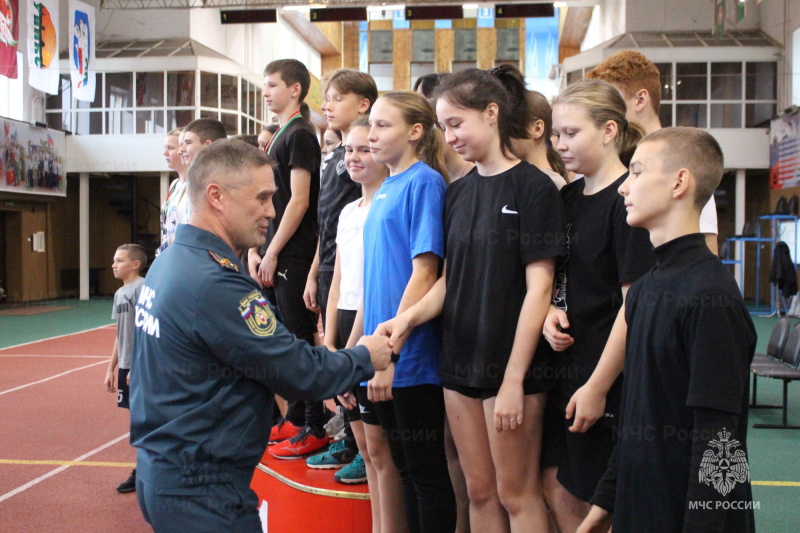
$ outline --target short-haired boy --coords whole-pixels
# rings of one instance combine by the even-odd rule
[[[626,103],[626,117],[628,121],[638,122],[649,134],[662,128],[659,114],[661,99],[661,82],[660,73],[657,66],[639,51],[623,50],[612,55],[586,74],[586,78],[603,80],[610,83],[619,91]],[[712,194],[702,210],[700,221],[700,230],[705,236],[706,242],[712,252],[718,253],[717,237],[718,233],[718,225],[715,200]]]
[[[301,108],[310,86],[310,73],[302,62],[292,59],[281,59],[269,63],[264,70],[264,95],[266,106],[278,117],[280,128],[268,142],[266,150],[276,161],[275,181],[278,189],[273,198],[276,217],[269,227],[266,246],[259,249],[253,248],[249,251],[248,262],[250,273],[260,284],[273,290],[275,302],[283,317],[284,324],[291,333],[313,345],[317,343],[317,315],[305,307],[303,293],[316,250],[318,233],[317,209],[320,186],[319,172],[321,160],[320,146],[313,125],[302,115]],[[285,418],[291,423],[280,422],[271,431],[270,442],[280,442],[269,449],[277,457],[288,459],[298,458],[317,451],[329,442],[324,426],[325,420],[323,402],[308,403],[290,402]]]
[[[179,142],[180,146],[179,155],[182,161],[187,168],[194,159],[197,153],[205,146],[217,140],[228,138],[224,125],[219,121],[214,119],[202,118],[190,122],[182,131]]]
[[[606,531],[613,521],[613,531],[679,532],[683,531],[724,532],[752,532],[754,528],[746,439],[748,408],[748,376],[756,341],[754,326],[732,275],[708,249],[699,230],[700,211],[718,185],[723,173],[723,154],[713,136],[696,128],[664,128],[643,138],[633,157],[628,178],[618,190],[625,199],[628,224],[649,230],[658,264],[630,288],[626,301],[627,340],[619,436],[609,466],[594,495],[593,506],[579,532]]]
[[[147,265],[147,255],[145,249],[137,244],[124,244],[116,249],[112,266],[114,277],[123,281],[124,285],[115,292],[111,318],[117,321],[117,333],[104,383],[108,392],[117,392],[117,406],[129,410],[129,389],[132,347],[135,327],[135,306],[140,288],[145,279],[140,276],[141,270]],[[117,492],[124,493],[135,491],[136,470],[134,469],[129,478],[116,488]]]

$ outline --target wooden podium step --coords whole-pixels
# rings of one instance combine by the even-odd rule
[[[250,486],[259,497],[261,518],[265,533],[323,532],[328,533],[371,533],[371,511],[367,485],[342,485],[333,480],[334,470],[320,470],[308,468],[304,459],[286,460],[276,459],[266,452],[254,473]]]

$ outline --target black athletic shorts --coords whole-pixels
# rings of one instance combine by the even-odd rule
[[[487,389],[475,387],[469,387],[443,382],[443,388],[457,393],[470,398],[476,399],[487,400],[497,396],[500,388],[493,388]],[[523,392],[525,396],[541,393],[539,383],[535,381],[525,380],[523,383]]]
[[[358,385],[357,390],[357,394],[361,419],[363,423],[376,426],[380,426],[380,421],[375,411],[373,403],[368,398],[367,387]]]
[[[129,387],[127,384],[127,378],[130,370],[119,368],[118,371],[117,402],[118,407],[129,409],[129,400],[130,394]]]

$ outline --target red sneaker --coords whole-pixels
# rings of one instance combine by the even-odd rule
[[[269,444],[273,444],[288,440],[297,435],[301,432],[301,428],[284,418],[281,418],[271,429],[269,440]]]
[[[316,436],[309,426],[304,426],[298,434],[288,440],[275,445],[268,449],[269,453],[274,457],[280,459],[297,459],[302,458],[323,448],[328,444],[329,439],[327,434],[323,429],[321,437]]]

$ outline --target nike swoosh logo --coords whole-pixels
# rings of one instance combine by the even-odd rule
[[[505,205],[501,210],[502,213],[505,214],[519,214],[517,211],[509,210],[507,205]]]

